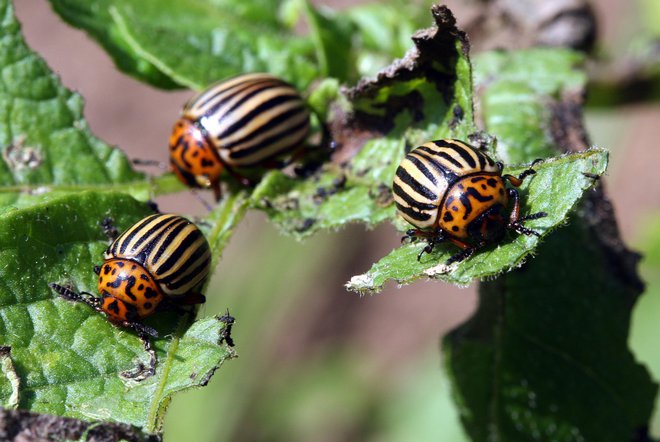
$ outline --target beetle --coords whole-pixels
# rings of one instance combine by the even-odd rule
[[[225,171],[244,185],[252,185],[251,181],[235,169],[245,169],[282,167],[288,162],[278,160],[287,155],[291,156],[302,147],[310,131],[310,112],[301,96],[295,88],[278,77],[265,73],[252,73],[240,75],[214,84],[191,99],[185,106],[181,116],[175,124],[169,140],[170,167],[179,180],[190,187],[212,188],[217,201],[221,198],[220,177]]]
[[[208,242],[195,224],[180,216],[171,214],[153,214],[139,221],[112,241],[104,254],[104,263],[100,266],[95,266],[94,270],[98,277],[98,297],[86,292],[77,293],[67,287],[54,283],[48,285],[67,300],[85,303],[95,310],[104,314],[110,322],[118,326],[132,329],[136,331],[150,357],[149,367],[139,364],[136,369],[122,373],[124,377],[139,380],[145,379],[155,374],[156,356],[149,337],[158,337],[158,331],[140,322],[160,309],[179,309],[183,306],[205,303],[205,297],[198,291],[207,279],[211,265],[211,252]],[[105,233],[117,230],[108,229],[109,221],[104,219],[103,226]]]
[[[533,167],[537,160],[517,177],[502,173],[504,165],[495,161],[485,153],[462,141],[453,139],[444,139],[427,142],[409,152],[397,168],[393,183],[393,194],[398,213],[416,228],[408,230],[401,241],[427,239],[427,244],[418,255],[418,260],[426,253],[431,253],[435,245],[441,242],[448,241],[463,249],[448,259],[447,265],[467,259],[478,249],[501,241],[508,229],[520,234],[540,236],[538,232],[524,227],[524,221],[545,217],[548,213],[542,212],[520,216],[520,197],[517,188],[506,188],[506,181],[518,188],[525,178],[536,173]],[[506,213],[512,201],[512,207],[508,217]]]

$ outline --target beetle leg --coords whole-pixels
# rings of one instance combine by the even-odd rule
[[[222,192],[219,179],[215,181],[211,182],[211,187],[213,191],[216,202],[220,201],[222,197]]]
[[[154,375],[156,370],[157,358],[156,354],[150,339],[149,340],[150,333],[156,331],[139,323],[127,323],[126,326],[133,328],[138,332],[138,336],[142,342],[144,349],[149,356],[149,361],[148,366],[141,362],[138,362],[137,366],[132,369],[121,372],[120,376],[126,379],[130,379],[139,382],[144,380]]]
[[[413,243],[422,238],[428,239],[435,238],[439,236],[442,236],[442,232],[438,229],[430,231],[426,231],[417,229],[409,229],[401,239],[402,244],[407,240]],[[440,242],[443,238],[435,242]]]
[[[471,257],[474,253],[476,249],[476,248],[472,247],[468,247],[460,251],[452,256],[446,261],[445,265],[449,265],[455,262],[460,262],[465,260]]]
[[[528,220],[533,220],[545,217],[547,216],[547,212],[537,212],[539,213],[530,214],[519,218],[518,223],[521,223]]]
[[[513,200],[513,207],[510,214],[509,219],[508,225],[510,226],[518,222],[520,215],[520,199],[519,192],[515,189],[507,189],[507,193],[509,197]]]
[[[520,234],[528,235],[540,236],[538,232],[534,231],[523,226],[523,221],[538,219],[547,216],[547,212],[540,212],[520,217],[520,200],[518,191],[515,189],[508,189],[508,195],[514,200],[513,208],[511,212],[507,228],[515,231]]]
[[[416,260],[420,261],[424,253],[430,254],[433,250],[435,245],[444,241],[447,239],[439,228],[434,231],[420,231],[416,234],[419,238],[423,238],[427,240],[427,244],[419,253]]]
[[[101,299],[88,292],[82,292],[78,293],[74,291],[67,287],[62,286],[56,283],[47,284],[63,298],[70,301],[77,302],[81,302],[86,304],[96,311],[99,312],[103,312],[101,304]],[[89,296],[82,296],[87,295]]]
[[[547,216],[547,212],[539,212],[537,213],[531,214],[521,217],[516,221],[509,224],[508,228],[513,230],[520,234],[523,234],[529,236],[535,236],[540,237],[539,233],[531,229],[524,227],[522,223],[525,221],[530,220],[538,219]]]
[[[537,174],[533,167],[534,165],[544,160],[541,159],[537,159],[532,162],[529,168],[525,170],[517,177],[507,174],[503,175],[503,179],[508,180],[513,186],[519,187],[522,183],[525,178],[531,175]]]
[[[416,229],[409,229],[401,239],[402,244],[408,240],[412,243],[417,241],[423,232]]]
[[[419,252],[417,256],[417,260],[420,261],[424,253],[431,254],[436,243],[435,238],[430,238],[428,241],[426,246]]]

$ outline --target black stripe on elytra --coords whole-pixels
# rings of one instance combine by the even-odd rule
[[[454,143],[451,143],[443,139],[439,140],[435,140],[430,143],[434,144],[436,147],[441,148],[452,148],[454,145]]]
[[[430,200],[437,200],[437,195],[432,191],[414,179],[403,167],[399,167],[396,172],[397,177],[402,181],[408,185],[413,190],[424,197]]]
[[[166,277],[159,278],[159,282],[167,284],[171,283],[175,280],[181,276],[181,274],[188,270],[189,266],[190,266],[197,262],[201,257],[210,252],[206,242],[203,242],[191,255],[189,259],[184,263],[180,264],[178,271],[175,272]],[[209,262],[210,258],[207,257],[203,262]]]
[[[409,217],[416,220],[421,221],[426,221],[430,219],[431,218],[431,214],[423,212],[419,212],[407,207],[400,206],[398,203],[397,206],[398,210],[404,213]]]
[[[201,277],[201,275],[205,276],[208,272],[208,267],[210,264],[210,258],[203,261],[195,268],[183,277],[168,284],[168,289],[175,290],[179,288],[184,286],[192,281],[196,278]]]
[[[460,170],[459,171],[464,169],[464,166],[450,155],[448,153],[444,152],[439,152],[435,155],[450,163],[456,167],[456,170]]]
[[[452,147],[453,150],[458,153],[461,157],[470,167],[470,168],[474,168],[476,167],[476,163],[470,152],[467,148],[463,146],[458,144],[454,144]]]
[[[218,104],[214,104],[209,111],[206,112],[206,115],[210,115],[216,111],[218,107],[225,103],[236,95],[265,80],[270,80],[268,79],[261,79],[247,78],[231,86],[222,86],[222,84],[216,85],[216,87],[211,87],[211,90],[216,91],[203,101],[196,100],[187,107],[191,108],[195,107],[200,108],[205,106],[222,94],[228,93]]]
[[[414,164],[417,169],[427,178],[429,179],[429,181],[435,185],[437,185],[437,179],[435,175],[428,169],[425,163],[418,158],[413,155],[407,155],[407,159]],[[433,162],[430,158],[428,161]]]
[[[281,138],[292,132],[285,123],[304,112],[303,108],[299,106],[288,110],[277,115],[251,132],[239,139],[228,143],[223,143],[222,147],[229,150],[238,145],[245,144],[249,144],[252,140],[274,128],[280,127],[284,128],[270,137]],[[298,123],[296,127],[303,126],[309,122],[304,119],[303,124]],[[266,145],[269,143],[264,142],[260,142],[261,145]]]
[[[229,156],[233,159],[242,159],[247,158],[264,147],[276,143],[280,137],[282,138],[293,133],[299,132],[299,134],[296,138],[292,138],[289,142],[279,149],[265,157],[258,159],[251,163],[240,164],[243,166],[247,166],[266,161],[298,146],[302,143],[307,136],[308,132],[304,127],[308,125],[308,121],[304,121],[299,124],[280,134],[275,134],[272,136],[267,138],[253,147],[231,152]]]
[[[489,156],[485,154],[483,154],[483,155],[488,163],[488,165],[492,167],[493,166],[496,164],[494,160]]]
[[[261,114],[281,104],[295,100],[299,100],[299,98],[296,94],[288,95],[280,94],[268,100],[262,101],[258,105],[239,115],[232,116],[237,119],[227,128],[222,132],[216,136],[217,140],[221,140],[229,136],[247,124],[256,117]]]
[[[443,174],[445,179],[449,184],[453,183],[457,178],[459,176],[450,169],[438,161],[438,158],[435,157],[436,153],[432,150],[423,146],[423,150],[421,147],[416,149],[415,152],[421,156],[428,160],[428,164],[432,166],[435,170]]]
[[[168,246],[172,244],[172,243],[185,227],[187,226],[188,222],[180,218],[178,223],[174,226],[168,226],[167,231],[163,234],[167,235],[153,257],[151,262],[151,266],[155,266],[158,261],[161,257]],[[181,254],[178,251],[173,254],[179,256]]]
[[[479,166],[480,170],[481,170],[485,169],[486,163],[486,158],[488,157],[481,152],[475,150],[475,153],[479,161]]]
[[[464,168],[463,165],[448,154],[442,151],[436,151],[426,146],[422,145],[416,149],[426,153],[437,162],[439,157],[444,160],[452,164],[456,169],[461,170]]]
[[[422,203],[414,199],[409,195],[395,182],[393,185],[393,190],[394,194],[404,200],[409,206],[414,207],[420,210],[431,210],[437,207],[436,205],[428,203]]]
[[[252,98],[262,93],[262,92],[281,87],[280,84],[269,79],[253,84],[253,89],[248,91],[241,96],[239,100],[230,107],[224,111],[224,114],[229,114],[233,112],[241,106],[247,101]],[[294,93],[296,92],[292,91]]]
[[[167,258],[157,269],[157,276],[167,273],[176,263],[176,267],[175,275],[188,266],[192,261],[191,260],[194,255],[194,253],[185,262],[179,262],[181,255],[175,253]],[[201,236],[201,232],[197,230],[194,230],[181,241],[176,250],[184,251],[188,250]],[[198,247],[198,249],[202,247]]]
[[[112,246],[113,250],[112,251],[114,255],[117,255],[117,252],[124,253],[128,244],[135,234],[135,232],[139,232],[141,230],[150,222],[155,218],[159,216],[158,214],[154,214],[147,217],[138,222],[135,226],[135,229],[131,228],[132,232],[127,231],[120,235],[115,241]]]
[[[134,231],[130,238],[127,238],[121,249],[121,253],[125,253],[126,247],[132,238],[137,234],[140,234],[133,248],[133,251],[138,250],[147,239],[153,234],[165,229],[167,224],[177,222],[177,217],[172,217],[160,215],[153,215],[149,218],[154,218],[160,216],[164,218],[146,231],[142,231],[146,225],[143,224],[141,228]],[[160,235],[156,234],[145,247],[143,254],[148,254],[154,245],[155,242],[159,239]],[[144,263],[144,259],[137,261],[140,263]]]

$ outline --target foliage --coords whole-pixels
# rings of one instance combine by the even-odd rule
[[[298,238],[358,221],[370,226],[389,220],[400,230],[408,228],[396,215],[389,188],[399,161],[412,147],[434,138],[470,139],[512,165],[506,171],[516,174],[535,158],[545,158],[522,188],[524,212],[546,211],[550,216],[529,223],[542,237],[519,236],[478,252],[474,257],[449,269],[443,265],[454,249],[444,246],[417,262],[420,244],[402,245],[348,284],[355,291],[375,291],[387,281],[409,282],[425,276],[465,285],[482,278],[481,303],[476,315],[446,338],[446,362],[466,431],[474,440],[551,438],[557,440],[628,440],[647,423],[656,389],[645,370],[635,362],[626,346],[627,325],[638,290],[605,269],[609,258],[580,208],[582,196],[596,185],[607,165],[607,152],[599,147],[558,157],[558,141],[570,125],[582,125],[570,110],[581,105],[571,101],[584,87],[583,56],[560,48],[488,53],[469,59],[469,42],[446,7],[432,7],[433,27],[413,33],[413,46],[404,55],[405,38],[426,19],[394,13],[404,2],[393,2],[390,9],[363,5],[338,13],[300,0],[275,3],[268,0],[114,1],[51,0],[52,7],[68,22],[85,30],[107,50],[121,70],[159,88],[191,87],[200,90],[213,81],[246,71],[264,70],[279,75],[300,87],[337,146],[330,159],[304,179],[279,171],[268,172],[253,191],[234,189],[202,222],[217,262],[235,227],[249,208],[263,211],[282,230]],[[167,313],[149,321],[164,337],[155,341],[159,359],[157,375],[141,383],[128,383],[117,375],[145,356],[137,337],[113,326],[88,308],[59,299],[46,285],[54,281],[94,293],[95,277],[91,271],[107,245],[99,222],[110,216],[121,231],[151,211],[145,202],[156,195],[182,189],[168,173],[151,181],[133,170],[124,154],[90,135],[82,116],[81,98],[63,88],[41,60],[24,43],[8,0],[1,0],[0,101],[6,116],[0,130],[4,162],[0,162],[0,246],[4,283],[0,291],[0,345],[11,347],[0,351],[0,399],[5,406],[87,419],[102,419],[135,425],[147,432],[160,432],[163,413],[173,393],[206,383],[222,362],[235,354],[220,339],[226,325],[214,317],[197,321]],[[303,38],[292,29],[303,16],[310,34]]]

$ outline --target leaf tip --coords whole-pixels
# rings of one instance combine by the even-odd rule
[[[375,293],[379,287],[375,286],[374,281],[373,275],[369,273],[358,275],[352,277],[349,282],[345,284],[346,289],[357,293],[361,296],[369,294]]]

